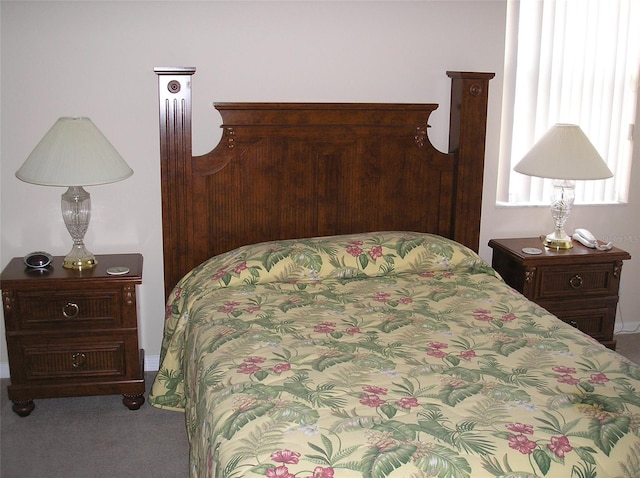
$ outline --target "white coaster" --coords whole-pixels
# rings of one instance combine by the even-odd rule
[[[523,252],[530,255],[538,255],[542,253],[542,250],[538,248],[536,248],[526,247],[522,249]]]
[[[129,272],[129,268],[122,266],[118,266],[116,267],[112,267],[108,268],[106,272],[110,275],[123,275],[128,273]]]

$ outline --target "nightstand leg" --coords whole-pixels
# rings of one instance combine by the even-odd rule
[[[28,416],[35,408],[35,403],[31,400],[24,401],[13,401],[13,405],[12,408],[15,413],[22,417]]]
[[[145,403],[145,399],[143,394],[135,395],[123,394],[123,404],[131,410],[137,410]]]

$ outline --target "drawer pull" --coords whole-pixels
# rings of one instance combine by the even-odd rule
[[[569,321],[569,325],[573,326],[575,328],[579,328],[578,326],[578,322],[574,320],[570,320],[572,321]]]
[[[71,319],[69,318],[74,318],[78,315],[79,311],[79,307],[76,303],[70,302],[68,302],[62,309],[63,316],[66,318]]]
[[[583,282],[583,280],[581,276],[576,274],[569,281],[569,283],[573,289],[578,289],[582,286]]]
[[[82,369],[86,367],[86,354],[81,352],[77,352],[72,354],[72,365],[73,369]]]

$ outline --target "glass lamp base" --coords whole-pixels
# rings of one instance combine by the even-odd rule
[[[555,227],[553,232],[545,237],[543,242],[546,247],[551,249],[564,250],[573,248],[572,238],[568,236],[564,230],[564,226],[570,214],[574,202],[575,194],[575,180],[566,180],[554,179],[552,185],[553,185],[551,201],[551,212]]]
[[[97,261],[94,255],[85,248],[84,244],[74,244],[71,250],[63,260],[63,267],[79,271],[91,269],[97,265]]]
[[[546,236],[543,241],[544,246],[551,249],[564,250],[573,248],[572,239],[567,235],[562,236],[558,236],[554,233],[553,233]]]

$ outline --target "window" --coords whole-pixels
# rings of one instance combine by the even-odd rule
[[[576,181],[576,204],[591,204],[627,202],[640,62],[640,3],[635,0],[509,0],[507,6],[507,29],[500,170],[498,200],[502,204],[549,204],[551,180],[525,176],[514,172],[512,168],[544,133],[555,123],[574,123],[580,126],[602,156],[614,174],[613,178],[596,181]]]

